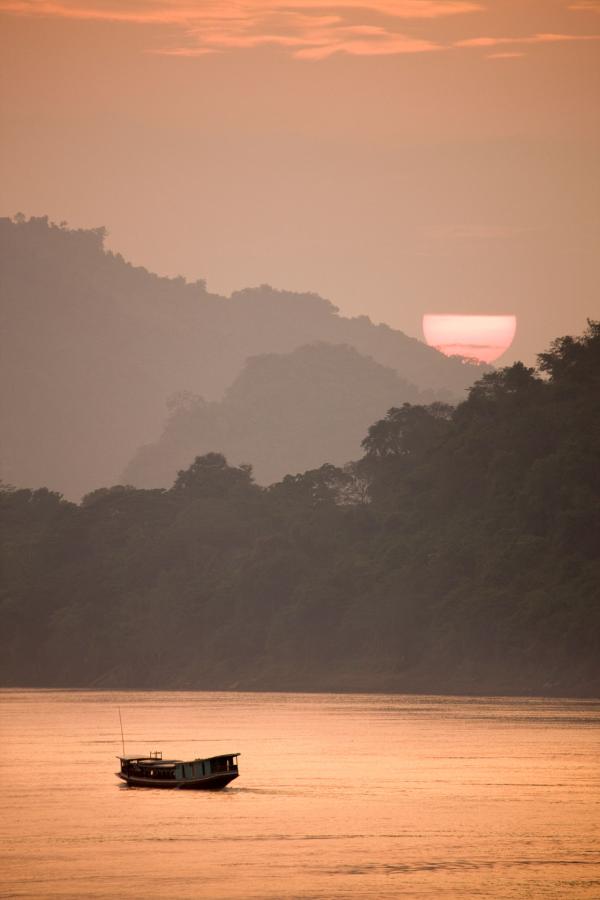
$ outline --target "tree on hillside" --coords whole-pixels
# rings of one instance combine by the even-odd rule
[[[461,405],[395,406],[368,430],[362,459],[343,468],[328,463],[287,477],[265,489],[253,483],[251,467],[230,465],[221,452],[197,457],[168,489],[144,490],[123,486],[95,490],[77,506],[48,491],[0,490],[0,549],[2,560],[0,675],[3,684],[71,686],[246,688],[574,694],[599,695],[600,675],[600,325],[591,321],[583,336],[555,341],[535,372],[518,364],[484,376]]]

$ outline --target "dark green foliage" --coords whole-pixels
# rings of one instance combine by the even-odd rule
[[[76,506],[47,491],[3,490],[0,494],[3,579],[0,663],[3,684],[224,688],[229,687],[581,694],[600,693],[600,323],[591,322],[583,337],[559,339],[541,358],[538,372],[518,364],[484,376],[456,409],[440,404],[394,408],[367,432],[364,459],[343,469],[327,464],[264,489],[253,483],[250,466],[231,467],[220,453],[199,457],[178,476],[171,490],[100,489]]]

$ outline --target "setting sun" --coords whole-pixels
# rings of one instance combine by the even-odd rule
[[[492,363],[502,355],[511,345],[516,332],[516,315],[469,315],[447,314],[425,314],[423,318],[423,334],[428,345],[436,348],[447,356],[461,356],[481,362]]]

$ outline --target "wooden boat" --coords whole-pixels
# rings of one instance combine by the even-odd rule
[[[121,770],[115,774],[130,786],[145,787],[193,789],[221,789],[239,775],[237,761],[239,753],[219,755],[208,758],[185,761],[173,759],[163,760],[161,752],[151,752],[149,756],[120,756]]]

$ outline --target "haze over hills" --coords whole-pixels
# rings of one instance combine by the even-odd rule
[[[0,549],[4,567],[0,606],[0,680],[3,685],[81,687],[392,691],[599,695],[600,683],[600,323],[595,322],[580,339],[562,338],[541,356],[539,372],[518,364],[483,376],[457,408],[440,403],[394,407],[366,431],[362,459],[347,468],[324,465],[265,488],[254,484],[248,468],[228,465],[222,454],[206,453],[181,472],[170,489],[141,490],[122,486],[97,490],[75,505],[46,490],[0,490]]]
[[[166,402],[175,393],[188,391],[215,402],[239,374],[247,357],[268,353],[286,353],[316,341],[347,345],[389,368],[416,388],[458,399],[483,369],[448,357],[385,325],[375,325],[366,317],[344,318],[329,301],[314,294],[296,294],[263,286],[237,292],[226,298],[208,292],[203,282],[187,283],[182,278],[163,278],[129,264],[121,256],[104,250],[105,230],[73,230],[49,223],[47,218],[0,220],[0,258],[2,302],[1,414],[3,426],[0,474],[4,481],[20,485],[45,485],[75,499],[97,485],[114,483],[140,446],[157,440],[164,425]]]
[[[218,449],[235,465],[251,461],[255,478],[259,484],[269,484],[291,474],[319,467],[325,460],[338,466],[360,455],[360,444],[369,425],[396,404],[436,399],[432,392],[421,393],[393,370],[359,354],[354,348],[320,343],[299,348],[287,354],[268,354],[250,358],[221,401],[208,402],[199,397],[183,396],[175,406],[159,440],[140,449],[123,473],[122,482],[139,487],[170,487],[180,469],[187,468],[196,456]]]

